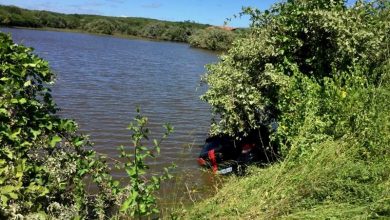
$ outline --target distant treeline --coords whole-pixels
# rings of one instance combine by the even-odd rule
[[[65,14],[46,11],[29,10],[20,8],[15,6],[4,6],[0,5],[0,25],[14,27],[47,28],[68,29],[78,31],[82,31],[100,34],[133,36],[161,40],[183,42],[190,43],[191,46],[214,50],[225,50],[230,47],[231,43],[237,34],[231,31],[215,28],[210,28],[210,25],[196,23],[192,21],[175,22],[144,18],[132,17],[115,17],[92,15],[70,14]]]

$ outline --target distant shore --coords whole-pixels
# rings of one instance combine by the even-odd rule
[[[103,36],[109,36],[113,37],[129,39],[142,40],[152,41],[161,42],[173,42],[178,43],[189,44],[185,42],[172,41],[156,39],[138,36],[132,35],[127,35],[118,33],[108,34],[90,32],[80,29],[59,28],[43,27],[33,27],[13,26],[0,26],[0,28],[6,28],[25,29],[31,30],[46,31],[64,32],[75,33],[88,34],[92,35]]]
[[[222,51],[217,51],[205,48],[198,47],[194,46],[191,46],[189,43],[185,42],[172,41],[149,38],[137,36],[120,34],[120,33],[109,34],[93,33],[89,32],[79,29],[70,29],[56,28],[44,27],[36,28],[30,27],[10,26],[1,26],[0,24],[0,28],[4,28],[23,29],[31,30],[44,31],[53,31],[57,32],[74,33],[86,34],[100,36],[112,37],[124,39],[137,40],[149,41],[156,42],[168,42],[172,43],[185,44],[194,49],[206,51],[210,53],[218,54],[222,54],[224,52]]]
[[[222,26],[213,26],[206,24],[202,24],[191,21],[174,22],[147,18],[129,17],[120,17],[80,14],[67,14],[47,11],[31,10],[21,8],[14,6],[10,6],[0,5],[0,26],[16,28],[23,28],[54,31],[82,33],[118,37],[122,38],[172,42],[187,43],[192,47],[205,49],[215,51],[225,51],[229,49],[233,41],[238,35],[239,29]]]

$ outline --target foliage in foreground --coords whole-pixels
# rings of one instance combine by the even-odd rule
[[[358,3],[351,8],[347,8],[342,1],[320,1],[294,0],[274,5],[270,10],[263,12],[250,9],[245,10],[252,16],[253,22],[250,33],[234,42],[232,47],[226,55],[221,56],[221,62],[209,65],[204,80],[210,88],[201,98],[211,105],[213,112],[218,118],[213,125],[212,130],[214,134],[223,133],[234,135],[246,133],[263,125],[268,125],[273,121],[279,119],[279,90],[284,87],[285,77],[292,76],[294,67],[301,73],[314,79],[320,84],[327,78],[331,78],[340,72],[348,71],[350,67],[356,64],[367,68],[370,83],[377,83],[378,76],[374,69],[386,59],[385,55],[388,51],[389,19],[388,4],[379,4]]]
[[[103,157],[98,155],[92,148],[87,138],[79,134],[77,125],[74,121],[60,118],[56,114],[57,110],[48,85],[53,83],[54,75],[50,70],[47,62],[41,59],[32,53],[32,49],[13,43],[11,37],[0,32],[0,185],[0,218],[36,218],[43,219],[47,218],[70,219],[76,218],[103,219],[113,215],[118,216],[143,216],[156,213],[154,191],[158,189],[161,181],[169,177],[167,173],[162,175],[152,176],[150,181],[145,176],[148,167],[144,159],[158,155],[160,141],[154,141],[154,148],[149,150],[142,144],[143,140],[148,138],[148,131],[146,127],[147,119],[139,114],[135,120],[136,124],[130,125],[133,154],[129,153],[129,149],[122,147],[120,153],[126,159],[126,163],[118,165],[128,173],[129,183],[122,187],[118,181],[114,181],[109,172],[109,168]],[[173,130],[167,125],[167,131],[163,139]],[[88,191],[88,187],[95,187],[96,193]]]
[[[388,168],[389,160],[389,152],[380,158],[373,160],[362,160],[358,146],[354,146],[348,141],[340,141],[336,142],[327,142],[316,144],[316,151],[301,158],[300,162],[288,161],[263,169],[255,169],[246,178],[233,178],[212,198],[198,204],[186,215],[185,219],[333,219],[373,219],[388,218],[390,214],[390,185]]]
[[[390,38],[390,3],[386,1],[358,2],[349,8],[345,6],[345,1],[322,1],[293,0],[277,4],[268,11],[261,12],[250,8],[245,11],[252,16],[252,35],[238,40],[218,64],[211,65],[205,79],[210,88],[203,98],[211,104],[219,119],[212,128],[214,133],[241,134],[276,121],[278,125],[277,131],[272,135],[273,143],[279,147],[284,161],[263,169],[254,169],[251,175],[242,179],[233,178],[216,196],[197,205],[187,214],[186,218],[261,219],[307,219],[338,218],[344,219],[359,218],[390,218],[390,172],[388,168],[390,161]]]
[[[125,170],[129,178],[130,185],[124,189],[124,193],[127,197],[123,202],[120,208],[120,212],[119,217],[136,217],[147,216],[158,213],[159,211],[156,206],[156,198],[154,194],[159,188],[161,181],[171,178],[168,168],[164,168],[164,175],[154,175],[148,174],[152,177],[148,181],[146,177],[149,167],[146,163],[146,159],[151,158],[156,158],[160,151],[160,143],[174,130],[169,124],[165,124],[166,132],[160,140],[153,139],[153,148],[150,149],[142,143],[149,137],[149,129],[147,128],[148,118],[141,115],[139,109],[137,109],[137,115],[134,121],[136,123],[131,123],[128,128],[132,133],[131,138],[133,146],[133,151],[126,150],[124,146],[120,146],[120,157],[126,159],[126,162],[117,166]]]
[[[278,135],[284,135],[287,130],[295,133],[287,135],[290,149],[284,161],[264,169],[254,168],[247,178],[233,178],[227,182],[223,189],[212,198],[195,206],[186,217],[193,219],[235,219],[239,217],[247,219],[321,219],[333,217],[342,219],[390,217],[390,171],[388,167],[390,163],[390,85],[389,80],[390,62],[386,68],[387,74],[383,76],[381,86],[368,86],[364,76],[358,73],[353,76],[344,76],[337,79],[327,81],[322,88],[310,78],[300,75],[296,75],[285,93],[296,99],[294,105],[290,105],[282,121],[287,120],[291,127],[280,129]],[[293,103],[291,98],[286,98],[282,102]],[[307,91],[305,95],[297,94],[301,90]],[[297,117],[291,118],[291,114]]]

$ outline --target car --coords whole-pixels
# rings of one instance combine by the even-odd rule
[[[276,154],[270,146],[269,135],[268,131],[265,127],[264,129],[251,132],[249,135],[238,138],[225,135],[218,135],[207,138],[197,159],[199,165],[205,168],[209,168],[215,173],[224,175],[234,173],[239,175],[244,174],[247,166],[255,164],[262,164],[271,162],[276,158]]]

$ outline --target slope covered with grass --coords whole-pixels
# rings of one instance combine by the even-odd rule
[[[324,219],[328,217],[333,217],[345,219],[361,218],[390,217],[390,184],[388,167],[390,163],[389,154],[373,160],[362,160],[356,147],[342,142],[328,142],[319,144],[317,151],[305,158],[299,163],[288,161],[270,167],[266,169],[254,169],[248,177],[242,179],[232,178],[216,196],[196,206],[188,215],[191,219],[235,219],[239,218],[252,219],[277,219],[281,218],[292,219]]]
[[[271,127],[271,122],[276,121],[279,127],[272,134],[270,146],[261,146],[265,148],[277,146],[281,156],[280,161],[265,168],[252,168],[250,174],[244,178],[232,177],[215,196],[196,205],[186,213],[186,218],[195,219],[324,219],[328,218],[345,219],[390,218],[390,52],[389,1],[359,2],[348,8],[344,1],[320,1],[293,0],[274,5],[270,10],[263,12],[251,9],[245,10],[253,17],[252,34],[246,38],[235,42],[235,46],[216,64],[210,66],[205,78],[210,88],[202,98],[210,103],[218,119],[212,128],[213,133],[243,134],[263,126]]]
[[[283,161],[263,169],[253,168],[246,178],[233,177],[216,196],[196,206],[190,212],[189,216],[194,219],[199,218],[211,219],[220,218],[274,219],[283,217],[289,219],[323,219],[327,217],[333,217],[345,219],[358,218],[390,217],[390,125],[390,94],[389,83],[383,81],[381,87],[364,88],[364,84],[352,89],[344,96],[340,87],[336,87],[336,93],[320,100],[326,103],[336,101],[343,104],[337,107],[333,102],[329,107],[333,107],[336,113],[331,116],[339,118],[333,129],[346,129],[341,137],[333,137],[316,130],[325,123],[329,123],[328,116],[315,113],[305,114],[305,120],[298,133],[292,140],[293,144],[291,149]],[[322,135],[323,140],[313,142],[313,138],[317,138]],[[351,117],[355,118],[356,122],[351,127]],[[309,107],[308,112],[314,111]],[[340,96],[335,95],[340,91]]]

